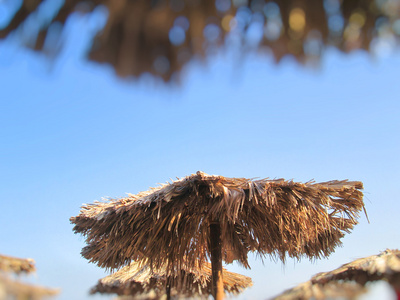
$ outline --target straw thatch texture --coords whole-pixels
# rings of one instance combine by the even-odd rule
[[[209,228],[211,223],[218,221],[221,227],[222,252],[224,261],[238,260],[243,266],[248,267],[247,257],[248,251],[255,251],[262,257],[269,255],[285,260],[286,256],[298,258],[305,256],[311,258],[325,257],[341,244],[340,239],[358,223],[356,219],[363,207],[362,182],[340,181],[298,183],[281,179],[275,180],[262,179],[256,180],[207,175],[201,171],[195,174],[148,191],[107,202],[98,202],[83,206],[79,215],[70,219],[74,226],[73,230],[86,236],[87,245],[82,251],[83,256],[102,267],[117,268],[128,264],[132,261],[145,260],[156,269],[167,265],[167,270],[191,268],[199,261],[201,265],[210,258],[209,239]]]
[[[17,281],[12,280],[0,274],[0,299],[5,299],[9,300],[14,299],[21,299],[38,300],[45,299],[56,296],[59,293],[59,289],[51,289],[33,285],[27,284]]]
[[[0,255],[0,271],[6,272],[9,273],[14,273],[18,274],[23,273],[31,273],[36,271],[35,267],[35,263],[33,259],[24,259],[12,257],[8,256]]]
[[[166,289],[167,283],[171,288],[171,296],[180,295],[178,296],[192,297],[197,296],[208,297],[211,293],[211,266],[208,262],[201,268],[193,268],[189,270],[183,270],[175,272],[174,276],[167,276],[166,267],[156,270],[152,269],[148,266],[142,266],[138,263],[134,262],[115,273],[114,273],[100,280],[96,286],[91,290],[91,293],[115,293],[119,295],[131,295],[148,294],[153,291],[153,295],[157,299],[166,293]],[[241,293],[246,288],[252,286],[251,278],[235,273],[229,272],[224,269],[223,274],[224,288],[226,292],[233,294]]]
[[[108,18],[104,29],[98,33],[89,52],[89,58],[94,61],[111,64],[120,76],[138,76],[144,73],[150,73],[160,77],[167,81],[189,61],[194,58],[205,57],[209,51],[222,45],[230,33],[243,44],[242,50],[254,49],[269,50],[277,62],[285,55],[293,55],[299,62],[303,63],[310,59],[318,60],[324,48],[330,45],[346,52],[356,49],[369,49],[381,39],[386,39],[390,43],[399,39],[400,31],[399,23],[400,9],[400,1],[350,0],[282,0],[278,1],[250,0],[137,0],[133,1],[121,0],[65,0],[59,10],[55,10],[54,17],[49,13],[43,13],[42,0],[23,0],[23,3],[5,27],[0,29],[0,38],[4,38],[17,29],[20,37],[29,47],[45,52],[60,51],[58,38],[63,34],[57,31],[59,25],[63,26],[70,15],[77,11],[89,12],[103,4],[108,10]],[[251,39],[255,27],[259,27],[262,31],[258,37]],[[27,36],[30,29],[31,35]],[[53,41],[53,46],[48,41]]]
[[[339,298],[352,299],[367,291],[365,287],[367,283],[380,280],[384,280],[390,283],[396,291],[400,291],[400,251],[388,249],[379,254],[355,260],[332,271],[317,274],[310,280],[293,288],[274,298],[274,300],[293,300],[320,299]]]
[[[387,249],[380,254],[358,259],[344,265],[339,268],[329,272],[318,274],[312,278],[312,282],[320,284],[325,284],[334,281],[354,281],[361,285],[364,285],[368,282],[383,280],[387,281],[398,290],[400,291],[400,251],[396,249],[394,250]]]
[[[310,280],[284,292],[280,295],[276,297],[272,298],[272,300],[307,300],[312,299],[316,300],[329,299],[355,299],[362,294],[366,292],[366,289],[358,284],[354,283],[328,283],[324,285],[317,284],[313,284]]]

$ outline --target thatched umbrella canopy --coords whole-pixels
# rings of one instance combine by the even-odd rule
[[[130,295],[134,296],[142,294],[149,294],[153,291],[153,298],[158,299],[167,292],[172,296],[199,297],[207,298],[212,293],[211,274],[211,263],[206,263],[200,268],[198,267],[186,270],[182,270],[175,272],[174,276],[167,276],[166,267],[156,270],[152,269],[147,265],[142,265],[133,261],[131,264],[108,276],[99,280],[98,284],[91,290],[91,294],[98,293],[114,293],[120,295]],[[223,269],[223,280],[224,290],[231,294],[239,294],[246,288],[252,286],[251,278],[235,273]]]
[[[195,174],[148,191],[107,202],[98,202],[83,206],[79,215],[70,219],[75,225],[73,230],[86,236],[87,245],[82,251],[83,256],[102,267],[117,268],[128,264],[132,261],[145,261],[154,268],[160,268],[166,265],[168,275],[174,274],[174,270],[190,268],[211,258],[214,290],[223,292],[222,276],[222,259],[229,263],[235,259],[248,268],[247,253],[255,250],[261,257],[271,255],[284,261],[286,256],[298,258],[304,257],[315,258],[328,256],[340,243],[345,232],[349,232],[357,222],[360,211],[364,208],[361,182],[341,181],[297,183],[292,181],[263,179],[255,180],[208,175],[200,171]]]
[[[24,259],[12,257],[8,256],[0,255],[0,271],[11,273],[19,274],[22,273],[31,273],[36,271],[34,259]]]
[[[34,259],[26,259],[18,258],[2,255],[0,255],[0,299],[25,299],[38,300],[57,295],[60,291],[57,289],[51,289],[43,287],[26,284],[16,280],[11,279],[10,273],[19,275],[23,273],[28,274],[32,273],[36,271]]]
[[[12,280],[0,274],[0,299],[23,299],[38,300],[50,298],[55,296],[60,293],[58,289],[52,289],[34,285],[23,283],[18,281]]]
[[[322,285],[315,283],[315,284],[310,281],[307,281],[291,289],[285,291],[281,294],[271,299],[274,300],[307,300],[312,299],[316,300],[329,299],[355,299],[362,294],[366,292],[365,288],[356,283],[339,283],[337,282],[333,283],[329,283]]]
[[[387,249],[380,254],[358,259],[342,266],[332,271],[318,274],[313,277],[311,281],[314,283],[323,284],[336,281],[353,281],[363,286],[367,283],[380,280],[384,280],[390,283],[400,296],[400,251],[396,249],[394,250]]]
[[[0,29],[0,38],[4,38],[16,31],[27,46],[46,53],[59,50],[62,29],[68,17],[75,12],[90,12],[102,6],[107,8],[108,15],[105,27],[95,37],[87,57],[93,61],[111,64],[120,76],[138,76],[144,73],[150,73],[169,81],[186,63],[194,58],[205,57],[209,51],[223,45],[229,35],[239,40],[245,50],[251,49],[264,50],[272,55],[278,62],[284,55],[292,55],[301,63],[319,59],[325,46],[333,46],[346,52],[356,49],[370,50],[371,46],[384,39],[392,42],[398,40],[400,33],[400,3],[396,1],[352,0],[282,0],[278,1],[258,0],[139,0],[132,1],[122,0],[70,0],[60,1],[61,7],[46,5],[44,0],[23,0],[22,4],[10,18],[10,22]],[[254,35],[254,28],[259,28],[261,33]],[[52,8],[54,13],[43,12]]]
[[[313,297],[316,299],[339,298],[344,297],[347,299],[351,299],[366,291],[365,285],[370,282],[381,280],[389,282],[400,297],[400,251],[387,249],[380,254],[358,259],[344,265],[332,271],[317,274],[309,281],[287,291],[273,299],[276,300],[304,300]]]

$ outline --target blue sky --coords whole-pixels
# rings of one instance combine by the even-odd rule
[[[236,299],[265,299],[307,279],[315,273],[330,270],[359,257],[376,254],[385,249],[399,247],[398,214],[400,207],[398,200],[400,129],[399,83],[400,55],[390,54],[374,59],[362,52],[345,56],[332,50],[327,51],[319,69],[304,69],[288,58],[276,67],[268,57],[253,54],[239,61],[233,53],[222,53],[211,58],[206,65],[195,62],[186,67],[181,86],[166,87],[146,78],[138,81],[126,81],[116,78],[110,68],[85,62],[80,57],[86,43],[79,41],[77,49],[71,47],[52,65],[40,56],[22,50],[8,42],[0,43],[0,174],[1,188],[0,237],[2,254],[36,259],[38,269],[37,276],[28,280],[40,285],[62,288],[59,299],[107,299],[112,297],[88,296],[87,291],[106,273],[81,257],[79,252],[84,245],[83,237],[73,234],[69,218],[78,214],[81,205],[106,197],[121,197],[129,193],[136,193],[178,177],[182,177],[198,171],[232,177],[292,179],[296,181],[346,179],[364,181],[366,207],[371,223],[362,215],[354,231],[343,239],[343,245],[328,259],[311,262],[305,259],[300,262],[289,260],[285,266],[268,258],[263,263],[255,257],[251,257],[251,270],[245,270],[235,265],[226,266],[229,270],[253,277],[254,286]]]

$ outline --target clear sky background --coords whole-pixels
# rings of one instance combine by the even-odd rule
[[[259,258],[250,257],[251,270],[246,270],[234,264],[225,266],[229,270],[253,277],[254,286],[235,299],[266,299],[310,278],[314,273],[331,270],[356,258],[377,254],[385,248],[399,248],[400,119],[399,84],[400,55],[387,53],[375,59],[361,52],[345,56],[332,50],[326,53],[319,69],[304,69],[288,58],[276,67],[268,57],[249,55],[240,61],[234,53],[222,53],[209,59],[206,65],[194,62],[185,70],[181,86],[166,87],[148,79],[125,81],[116,78],[110,68],[85,62],[81,58],[86,42],[71,35],[69,46],[54,65],[37,55],[22,50],[9,41],[0,43],[0,208],[0,254],[35,259],[38,271],[36,277],[26,279],[38,285],[62,288],[59,300],[108,299],[112,297],[88,296],[88,290],[106,273],[80,256],[80,250],[85,245],[83,237],[73,234],[69,218],[78,214],[81,205],[108,197],[122,197],[129,193],[136,193],[178,177],[183,177],[199,171],[230,177],[269,178],[284,178],[303,182],[313,179],[317,182],[338,179],[360,180],[364,183],[365,201],[370,223],[363,214],[354,230],[343,239],[343,246],[327,259],[311,262],[305,259],[300,262],[288,260],[286,265],[266,258],[263,263]],[[390,299],[391,294],[383,288],[380,299]]]

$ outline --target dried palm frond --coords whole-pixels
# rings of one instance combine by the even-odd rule
[[[174,272],[175,276],[167,276],[166,267],[157,270],[152,269],[148,266],[142,266],[139,263],[134,262],[123,268],[117,272],[99,280],[98,284],[91,290],[91,294],[98,293],[114,293],[120,295],[130,295],[151,294],[157,299],[165,293],[168,285],[171,289],[171,296],[177,295],[188,297],[198,296],[207,297],[211,294],[211,266],[208,262],[201,268],[193,268],[189,270],[182,270]],[[223,274],[224,288],[226,292],[233,294],[241,293],[244,289],[252,285],[251,278],[235,273],[229,272],[224,269]]]
[[[361,285],[365,285],[366,283],[380,280],[384,280],[390,283],[396,289],[400,291],[400,251],[396,249],[393,250],[387,249],[380,254],[358,259],[344,265],[332,271],[318,274],[312,278],[312,282],[320,284],[324,284],[335,281],[353,281]]]
[[[59,289],[51,289],[47,288],[23,283],[18,281],[12,280],[7,277],[0,274],[0,299],[22,299],[39,300],[48,298],[53,297],[59,293]],[[4,298],[1,297],[3,294]]]
[[[167,274],[174,269],[184,269],[193,267],[198,261],[201,265],[210,258],[210,225],[217,221],[221,228],[222,258],[227,262],[238,260],[243,266],[248,267],[247,255],[249,251],[255,251],[263,257],[271,255],[284,261],[287,256],[299,259],[304,256],[311,258],[327,257],[341,243],[340,239],[356,225],[359,212],[364,208],[361,182],[340,181],[297,183],[292,181],[263,179],[255,180],[208,175],[202,172],[198,173],[148,191],[107,202],[98,202],[83,206],[79,215],[70,219],[74,226],[73,230],[86,236],[87,245],[82,251],[82,255],[99,266],[114,269],[128,264],[132,261],[145,261],[157,270],[167,265]]]
[[[189,61],[195,58],[204,58],[210,50],[222,46],[230,33],[241,40],[243,52],[249,49],[268,50],[278,62],[284,55],[293,55],[301,64],[309,60],[318,60],[325,47],[332,46],[346,52],[356,49],[370,50],[371,46],[386,38],[390,41],[398,40],[400,33],[399,25],[400,5],[398,1],[353,0],[283,0],[277,1],[251,0],[201,0],[137,0],[133,1],[119,0],[65,0],[59,10],[54,8],[54,17],[49,13],[43,15],[43,8],[46,1],[34,0],[25,0],[6,26],[0,30],[0,38],[4,38],[16,30],[30,47],[45,52],[49,51],[49,41],[53,41],[53,47],[57,47],[61,31],[56,39],[57,28],[63,26],[69,16],[78,11],[89,12],[103,5],[108,10],[107,24],[95,37],[89,55],[90,60],[111,64],[120,76],[138,76],[145,73],[150,73],[169,81]],[[260,28],[260,35],[251,42],[249,37],[256,27]],[[27,39],[23,26],[30,27],[32,33]]]
[[[316,300],[329,299],[355,299],[362,294],[366,292],[366,288],[356,283],[338,283],[340,282],[332,283],[328,283],[324,285],[316,284],[318,283],[313,284],[311,281],[307,281],[291,289],[290,289],[275,297],[271,300],[307,300],[312,299]]]
[[[36,271],[35,267],[35,263],[33,259],[24,259],[12,257],[8,256],[0,255],[0,271],[9,272],[18,274],[23,273],[31,273]]]

